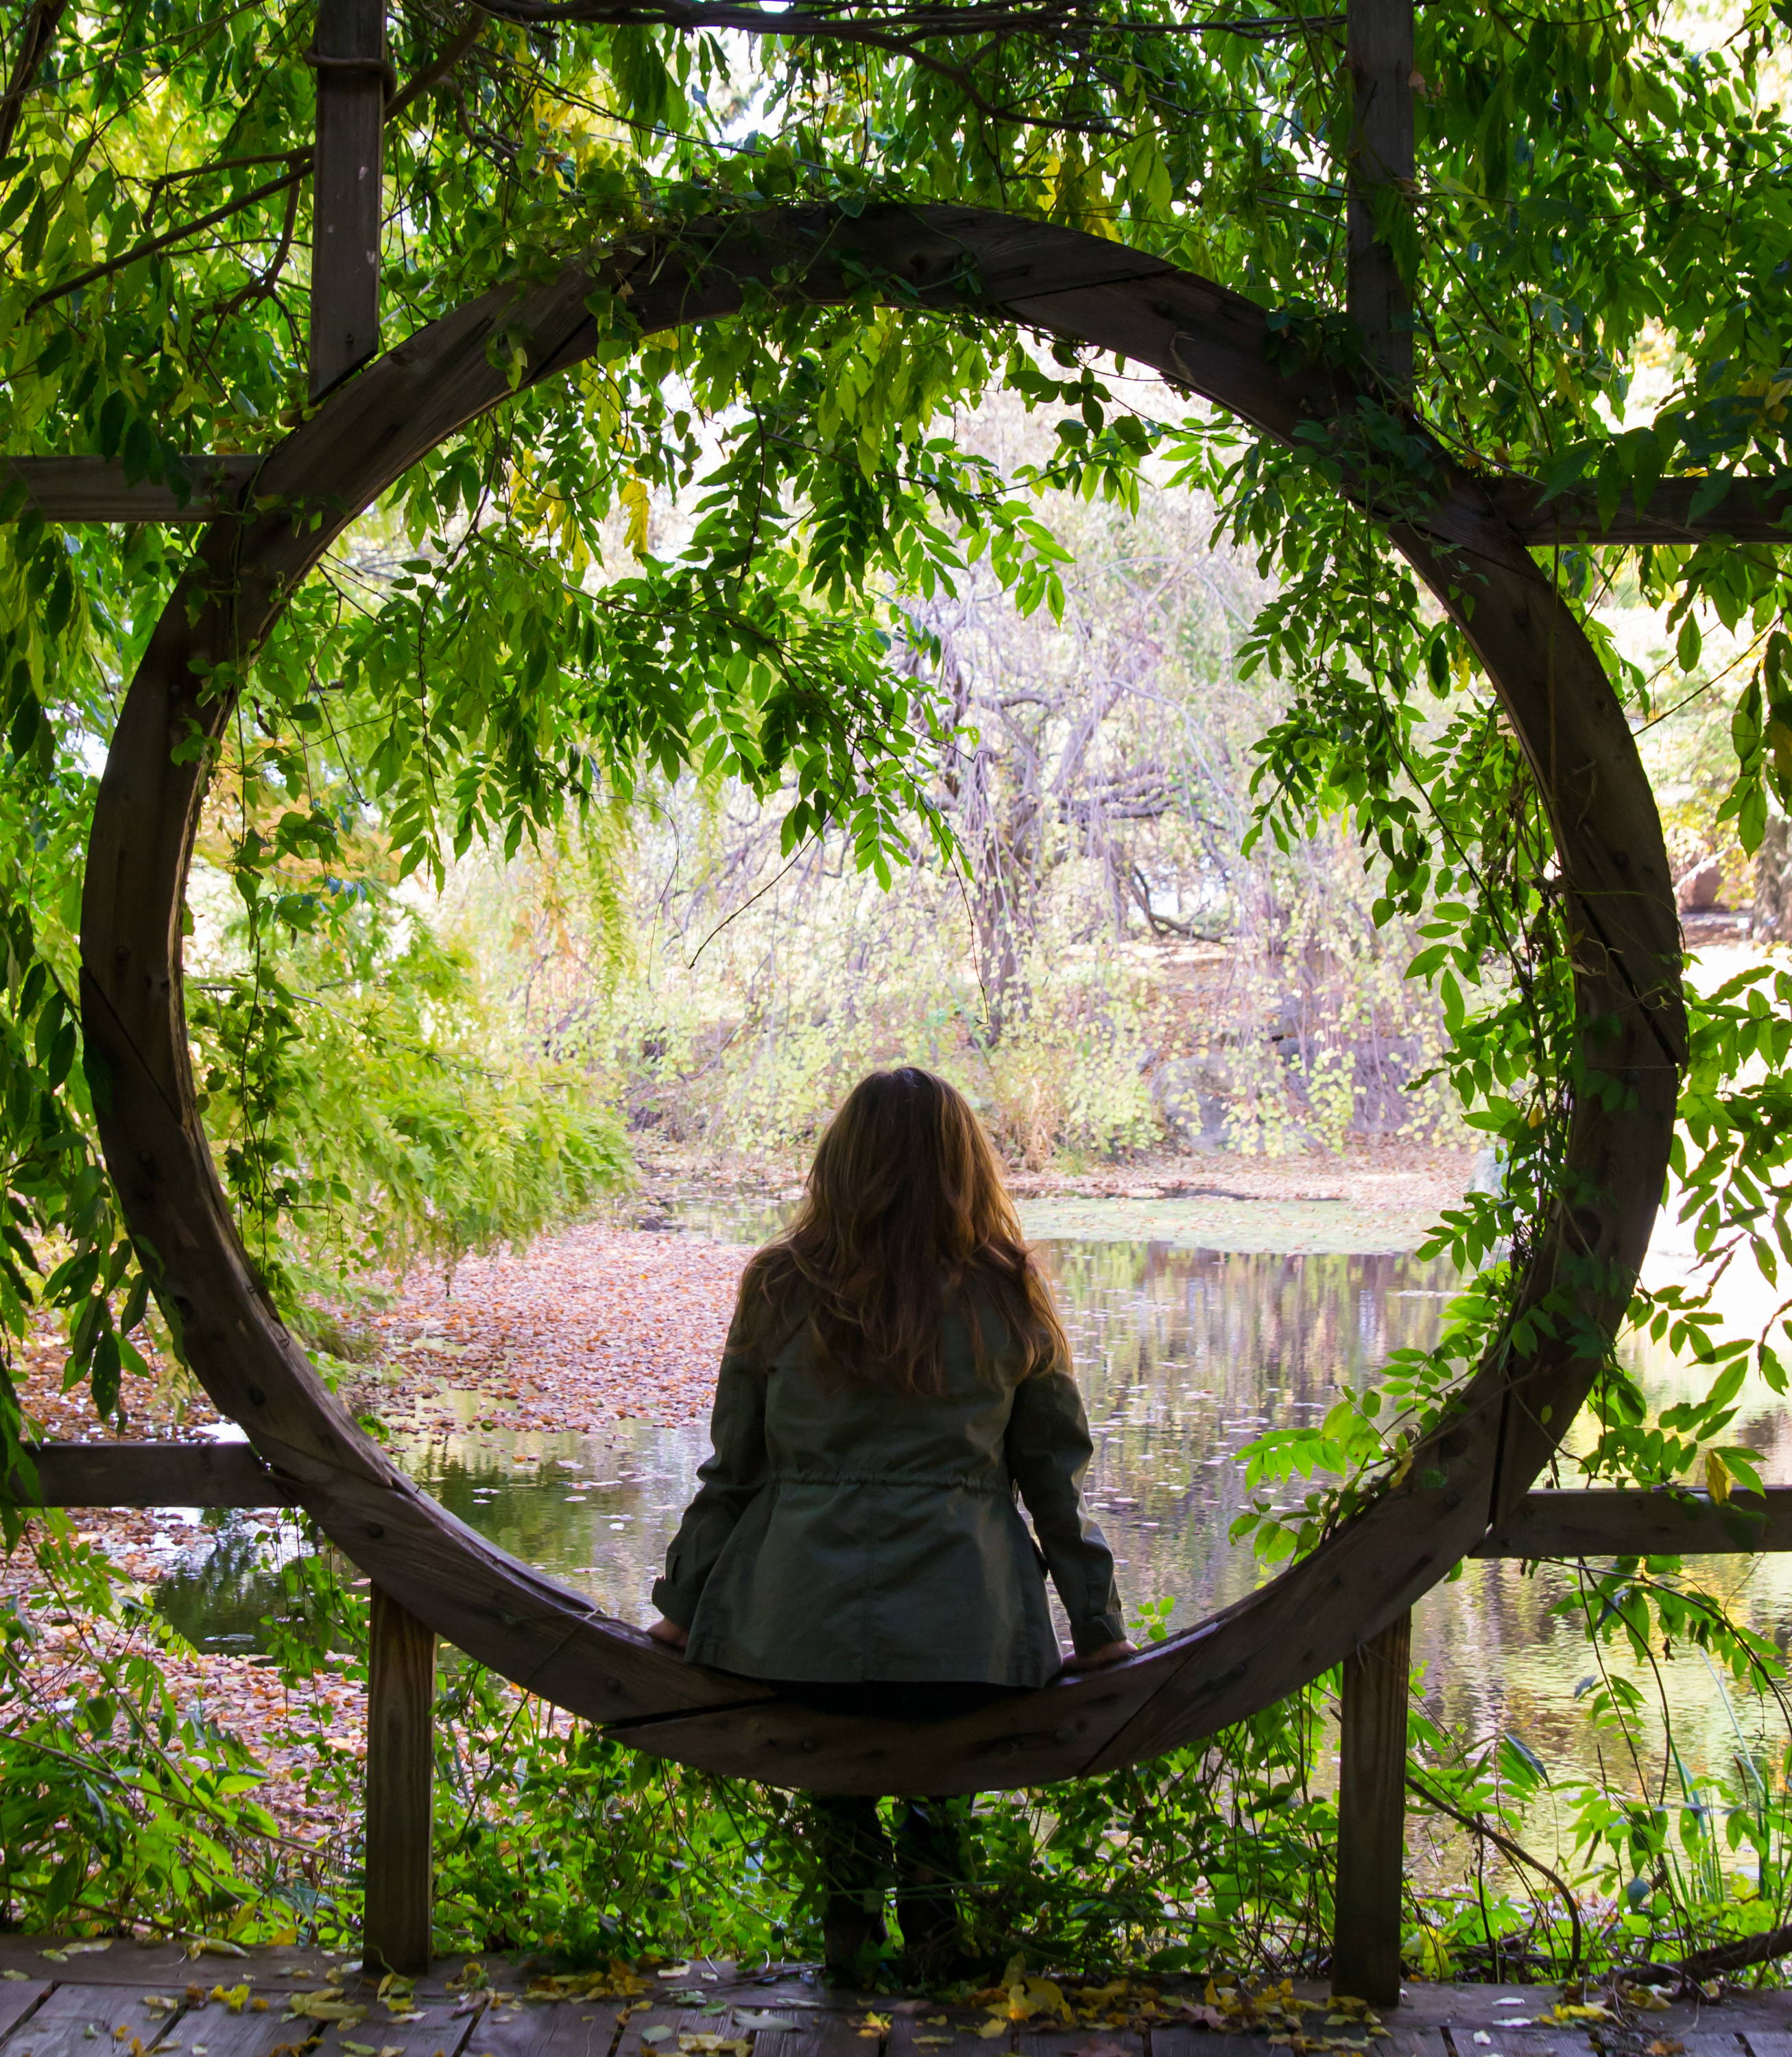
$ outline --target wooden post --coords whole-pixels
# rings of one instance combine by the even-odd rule
[[[364,1962],[404,1976],[419,1975],[428,1969],[431,1932],[433,1735],[435,1675],[435,1635],[375,1584],[371,1591],[366,1780]]]
[[[1347,212],[1347,310],[1360,330],[1370,363],[1398,394],[1409,390],[1413,372],[1412,301],[1391,247],[1377,234],[1374,195],[1412,181],[1415,168],[1412,81],[1413,69],[1413,10],[1412,0],[1347,0],[1345,63],[1350,95]]]
[[[1354,1996],[1380,2008],[1395,2007],[1400,1998],[1406,1738],[1409,1686],[1411,1616],[1409,1611],[1346,1659],[1343,1667],[1337,1868],[1331,1985],[1334,1995]]]
[[[310,343],[310,391],[314,400],[377,353],[379,347],[379,249],[383,212],[383,127],[391,71],[386,52],[385,0],[319,0],[315,46],[310,56],[317,76]]]

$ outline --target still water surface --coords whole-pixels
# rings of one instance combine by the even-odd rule
[[[1447,1265],[1415,1256],[1423,1219],[1355,1213],[1340,1203],[1057,1201],[1023,1210],[1057,1285],[1097,1443],[1088,1496],[1116,1550],[1128,1604],[1168,1602],[1171,1625],[1183,1626],[1247,1591],[1258,1575],[1249,1552],[1227,1540],[1245,1497],[1241,1448],[1269,1429],[1317,1421],[1343,1390],[1367,1381],[1394,1349],[1433,1342],[1453,1283]],[[601,1437],[466,1432],[396,1441],[394,1455],[449,1508],[506,1548],[591,1592],[613,1614],[648,1619],[647,1592],[708,1444],[702,1427],[661,1429],[636,1421]],[[1584,1634],[1550,1610],[1572,1588],[1570,1571],[1476,1562],[1420,1604],[1414,1639],[1432,1707],[1477,1736],[1512,1731],[1553,1765],[1593,1770],[1595,1747],[1574,1697],[1595,1669]],[[160,1587],[160,1604],[195,1639],[216,1647],[250,1647],[276,1591],[256,1532],[228,1520]],[[1725,1690],[1698,1652],[1686,1652],[1659,1669],[1682,1751],[1693,1767],[1725,1768],[1740,1736],[1784,1741],[1784,1726]],[[1772,1636],[1792,1626],[1792,1559],[1712,1559],[1697,1567],[1755,1627]],[[1760,1452],[1770,1480],[1792,1482],[1782,1406],[1764,1392],[1746,1407],[1733,1433]],[[753,1244],[775,1230],[776,1215],[715,1203],[686,1207],[674,1232]],[[1631,1348],[1631,1361],[1662,1402],[1695,1390],[1693,1375],[1645,1344]],[[1651,1258],[1656,1278],[1681,1276],[1684,1258],[1667,1231]]]

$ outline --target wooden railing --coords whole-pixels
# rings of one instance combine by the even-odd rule
[[[363,1945],[365,1960],[407,1976],[428,1969],[432,1908],[432,1790],[436,1638],[432,1631],[376,1586],[371,1594],[367,1718]],[[30,1448],[36,1484],[17,1476],[10,1481],[14,1498],[22,1504],[57,1508],[184,1506],[211,1508],[289,1506],[293,1500],[247,1444],[42,1444]]]
[[[1346,1662],[1342,1680],[1333,1989],[1384,2007],[1398,2003],[1411,1616],[1405,1613]],[[433,1730],[436,1651],[434,1634],[376,1586],[372,1591],[366,1768],[363,1952],[367,1961],[408,1976],[427,1968],[431,1922]],[[1537,1492],[1526,1496],[1509,1521],[1473,1552],[1478,1558],[1537,1559],[1736,1553],[1792,1549],[1792,1488],[1715,1502],[1703,1494],[1612,1490]],[[14,1479],[14,1497],[22,1504],[46,1507],[277,1507],[293,1503],[247,1444],[42,1444],[32,1449],[36,1484]]]

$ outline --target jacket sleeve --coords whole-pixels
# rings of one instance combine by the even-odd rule
[[[1009,1472],[1030,1515],[1047,1567],[1068,1616],[1076,1651],[1082,1655],[1124,1637],[1125,1627],[1112,1553],[1099,1527],[1084,1513],[1080,1488],[1094,1449],[1080,1394],[1068,1373],[1056,1369],[1022,1380],[1017,1387],[1005,1443]]]
[[[735,1524],[767,1481],[767,1459],[765,1435],[766,1376],[758,1366],[731,1347],[723,1357],[711,1423],[712,1451],[698,1471],[699,1488],[668,1551],[665,1574],[652,1585],[651,1601],[664,1618],[687,1631],[692,1624],[702,1590]]]

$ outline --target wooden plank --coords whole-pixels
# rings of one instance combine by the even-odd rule
[[[1742,2036],[1735,2031],[1677,2032],[1674,2039],[1682,2044],[1682,2057],[1750,2057]],[[1652,2020],[1654,2016],[1644,2016],[1644,2020]],[[1792,2038],[1786,2038],[1788,2043],[1792,2044]]]
[[[1376,2057],[1454,2057],[1441,2028],[1409,2028],[1397,2025],[1391,2028],[1387,2040],[1375,2039],[1371,2045]]]
[[[1350,86],[1351,123],[1348,157],[1346,306],[1362,335],[1369,361],[1391,389],[1403,395],[1409,388],[1413,374],[1412,303],[1394,248],[1377,230],[1378,204],[1405,208],[1414,168],[1413,98],[1413,0],[1346,0],[1345,71]]]
[[[188,1984],[233,1985],[248,1978],[256,1992],[316,1988],[342,1954],[291,1948],[222,1952],[172,1943],[112,1939],[97,1949],[90,1940],[73,1944],[68,1937],[0,1935],[0,1972],[22,1973],[26,1979],[85,1984],[117,1984],[157,1992],[183,1990]],[[21,1988],[10,1979],[0,1983],[0,1994]]]
[[[614,2057],[680,2057],[679,2038],[682,2035],[715,2035],[729,2038],[743,2032],[735,2026],[739,2010],[726,2004],[701,2007],[660,2004],[636,2007],[627,2018],[615,2048]],[[474,2057],[483,2057],[489,2049],[494,2057],[502,2057],[496,2047],[481,2037]],[[854,2057],[876,2057],[872,2045],[859,2043]],[[843,2017],[818,2009],[814,2011],[821,2018],[839,2019]],[[767,2046],[755,2037],[755,2057],[759,2057]],[[668,2033],[649,2037],[649,2032],[663,2029]]]
[[[1683,545],[1715,537],[1753,543],[1792,542],[1792,478],[1745,481],[1728,487],[1715,506],[1695,516],[1691,503],[1707,482],[1699,478],[1661,481],[1639,513],[1631,495],[1624,495],[1608,517],[1603,517],[1593,496],[1572,489],[1544,503],[1540,483],[1520,477],[1497,481],[1487,490],[1493,507],[1532,546],[1583,541],[1615,545]],[[4,474],[22,484],[30,503],[51,521],[65,523],[121,521],[200,523],[233,510],[263,460],[252,454],[196,454],[178,460],[179,475],[172,483],[129,479],[121,461],[95,456],[24,456],[0,460]],[[0,519],[14,518],[23,508],[0,496]]]
[[[986,2051],[999,2054],[1008,2047],[1006,2041],[997,2038],[984,2043],[977,2033],[989,2017],[987,2012],[928,2003],[911,2012],[896,2013],[884,2043],[883,2057],[983,2057]],[[767,2045],[763,2034],[755,2039],[755,2057],[765,2057]],[[1082,2040],[1085,2043],[1097,2039],[1096,2031],[1085,2031]],[[946,2043],[920,2041],[923,2038],[950,2037]],[[861,2044],[860,2050],[869,2054],[869,2044]]]
[[[1334,1995],[1357,1998],[1379,2008],[1398,2006],[1401,1986],[1401,1898],[1405,1854],[1405,1778],[1410,1673],[1410,1614],[1403,1614],[1344,1661],[1338,1803],[1338,1840],[1331,1984]]]
[[[367,1758],[363,1944],[365,1961],[410,1977],[426,1972],[429,1968],[433,1893],[433,1796],[436,1643],[434,1632],[376,1584],[371,1594]]]
[[[0,1988],[0,2040],[3,2039],[30,2015],[52,1988],[50,1982],[44,1979],[18,1978],[7,1980]]]
[[[174,2003],[170,2008],[156,2008],[147,2003],[147,1992],[157,1989],[110,1984],[66,1984],[56,1986],[6,2042],[6,2057],[95,2057],[95,2052],[136,2037],[147,2051],[155,2046],[177,2023],[186,2008],[181,1987],[170,1983],[160,1989],[161,1997]]]
[[[1714,505],[1695,516],[1693,501],[1710,488],[1707,479],[1671,478],[1659,482],[1639,512],[1632,495],[1624,495],[1608,518],[1602,517],[1594,494],[1573,489],[1543,502],[1536,482],[1516,478],[1501,482],[1492,491],[1498,510],[1534,545],[1586,540],[1601,543],[1683,545],[1715,536],[1754,543],[1792,541],[1792,529],[1783,525],[1792,517],[1792,477],[1736,482],[1727,488]]]
[[[192,1444],[147,1443],[54,1443],[27,1445],[38,1477],[34,1490],[22,1474],[11,1475],[13,1496],[20,1504],[48,1507],[267,1507],[292,1504],[291,1498],[247,1443]]]
[[[0,519],[16,518],[30,505],[54,522],[113,521],[203,522],[235,509],[261,460],[254,455],[193,455],[175,461],[174,474],[168,481],[132,480],[121,461],[95,456],[22,456],[0,461]],[[4,480],[14,481],[24,488],[25,501],[2,489]]]
[[[1520,1558],[1715,1554],[1792,1549],[1792,1488],[1775,1488],[1759,1495],[1738,1493],[1720,1505],[1703,1492],[1678,1493],[1608,1489],[1545,1491],[1528,1493],[1505,1521],[1470,1553],[1479,1558]]]
[[[1743,2031],[1742,2039],[1746,2043],[1750,2057],[1792,2057],[1792,2032],[1748,2029]]]
[[[617,2003],[568,2000],[549,2004],[529,2004],[487,2015],[480,2020],[475,2047],[479,2057],[612,2057],[624,2009]]]
[[[1069,2028],[1060,2026],[1053,2029],[1023,2027],[1015,2039],[1018,2057],[1074,2057],[1074,2053],[1097,2042],[1124,2052],[1124,2057],[1145,2057],[1144,2036],[1130,2031],[1095,2030],[1085,2027]],[[920,2050],[916,2057],[952,2057],[950,2045],[945,2051]],[[999,2050],[1001,2046],[998,2039],[991,2039],[991,2045]],[[1231,2039],[1227,2039],[1227,2049],[1231,2050]]]
[[[224,2003],[211,2000],[188,2008],[157,2047],[155,2057],[276,2057],[276,2052],[295,2052],[315,2023],[288,2019],[282,1996],[276,1995],[257,2008],[252,2002],[240,2012],[233,2014]]]
[[[1496,2025],[1479,2031],[1452,2026],[1449,2032],[1457,2057],[1586,2057],[1592,2047],[1588,2033],[1580,2027],[1551,2030],[1501,2028]],[[1552,1996],[1540,1994],[1538,2004],[1541,2007]]]
[[[310,335],[310,391],[314,400],[378,353],[379,346],[379,253],[383,220],[383,133],[388,81],[384,0],[319,0],[313,62],[317,78]]]
[[[460,2057],[477,2031],[483,2038],[490,2017],[488,2010],[468,2010],[459,1999],[422,2002],[414,2011],[419,2017],[411,2022],[393,2019],[385,2005],[374,2001],[371,1987],[364,1995],[369,2007],[368,2018],[361,2023],[335,2023],[326,2027],[311,2057],[354,2057],[343,2046],[351,2042],[395,2052],[395,2057]],[[301,2020],[288,2025],[288,2036],[298,2043],[317,2024]],[[470,2047],[482,2052],[488,2047],[482,2039]]]
[[[877,2057],[880,2039],[862,2035],[858,2025],[866,2018],[866,2012],[855,2008],[847,2011],[815,2009],[800,2019],[802,2025],[794,2031],[761,2028],[754,2031],[753,2057]],[[940,2052],[918,2051],[915,2057],[940,2057]],[[739,2010],[731,2018],[738,2019],[743,2013],[751,2020],[753,2010]],[[674,2045],[668,2057],[677,2057]],[[871,2000],[867,2007],[878,2005]]]
[[[1149,2057],[1275,2057],[1266,2034],[1219,2035],[1211,2031],[1199,2031],[1183,2024],[1153,2024],[1149,2030]],[[1116,2031],[1105,2029],[1084,2031],[1083,2043],[1120,2041],[1130,2049],[1131,2043]]]

